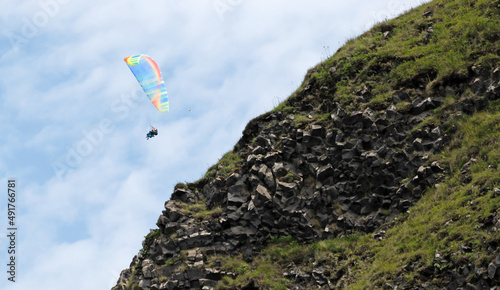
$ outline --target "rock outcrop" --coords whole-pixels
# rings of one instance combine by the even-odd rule
[[[176,188],[157,222],[158,238],[146,239],[145,252],[134,258],[130,268],[123,272],[118,285],[113,289],[127,289],[122,282],[132,278],[142,289],[169,289],[198,288],[211,289],[223,277],[236,275],[206,266],[207,256],[219,254],[242,255],[246,261],[251,261],[272,236],[290,236],[302,244],[357,232],[370,233],[389,222],[397,215],[408,210],[422,195],[425,189],[441,181],[446,173],[437,162],[427,163],[428,155],[438,151],[445,146],[448,139],[442,127],[418,126],[430,114],[429,110],[441,106],[440,96],[435,96],[414,102],[409,113],[400,112],[392,105],[383,111],[365,110],[348,113],[337,103],[328,104],[329,111],[298,111],[294,115],[278,111],[266,114],[250,122],[234,150],[240,159],[228,175],[222,176],[215,173],[215,178],[204,178],[196,183]],[[328,279],[317,269],[312,273],[286,273],[290,277],[319,286],[328,284]],[[476,107],[482,102],[465,101],[457,105],[466,114],[469,106]],[[496,262],[487,270],[492,279],[498,276],[498,266]],[[310,116],[310,123],[297,126],[297,116]],[[328,120],[316,122],[317,116],[328,114]],[[197,206],[203,208],[203,214],[187,208]],[[159,277],[170,277],[162,284]],[[467,163],[462,170],[467,173]]]
[[[304,89],[287,101],[287,107],[267,113],[251,121],[243,131],[243,135],[230,154],[238,157],[228,164],[212,166],[206,177],[196,182],[176,187],[157,222],[158,229],[152,231],[144,241],[142,252],[133,258],[130,268],[123,271],[114,290],[138,289],[212,289],[225,277],[236,277],[237,273],[225,271],[209,258],[216,255],[238,256],[250,263],[273,237],[290,237],[299,243],[307,243],[356,233],[372,233],[375,240],[383,239],[386,231],[380,226],[390,224],[396,216],[408,211],[427,189],[437,184],[445,178],[447,173],[439,163],[429,161],[429,156],[443,149],[448,143],[450,137],[446,133],[454,130],[428,121],[437,109],[447,112],[447,117],[452,118],[483,109],[488,101],[498,99],[500,92],[499,70],[487,70],[481,67],[471,67],[468,76],[451,83],[444,83],[430,94],[423,90],[403,87],[393,95],[391,102],[385,107],[364,105],[358,110],[350,110],[332,98],[328,88],[306,79]],[[469,261],[465,261],[450,273],[448,289],[455,289],[464,282],[463,276],[473,272],[478,276],[462,289],[480,289],[500,285],[500,255],[485,269],[478,269]],[[297,287],[335,288],[337,276],[325,273],[319,266],[306,273],[291,267],[282,275],[296,283]],[[469,182],[471,160],[461,168],[462,183]],[[451,93],[461,96],[460,101],[446,105],[444,98]],[[359,92],[361,103],[371,96],[366,86]],[[426,43],[432,37],[433,29],[427,28]],[[436,254],[435,265],[443,264],[443,258]],[[337,72],[333,66],[329,71],[335,81]],[[388,288],[405,285],[394,281]],[[387,39],[392,34],[388,29],[383,35]],[[434,268],[423,274],[434,275]],[[467,92],[472,92],[474,97],[468,97]]]

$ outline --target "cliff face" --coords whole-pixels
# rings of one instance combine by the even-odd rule
[[[462,158],[447,152],[470,145],[456,141],[471,137],[460,126],[470,116],[485,112],[494,119],[491,134],[493,141],[485,144],[496,144],[498,103],[500,88],[498,60],[500,33],[499,1],[449,1],[433,2],[391,21],[380,24],[357,39],[349,42],[332,57],[308,72],[302,85],[289,99],[272,111],[256,118],[247,125],[239,142],[198,182],[177,185],[157,223],[158,229],[152,230],[143,243],[141,253],[133,258],[130,268],[123,271],[115,289],[254,288],[339,288],[357,284],[359,288],[415,285],[421,287],[449,286],[492,287],[500,284],[500,255],[495,248],[500,240],[496,228],[500,214],[492,207],[485,218],[496,227],[479,229],[490,234],[489,245],[474,256],[472,248],[485,246],[462,236],[449,241],[466,241],[461,250],[467,258],[461,261],[437,245],[418,251],[394,248],[394,252],[408,253],[395,269],[374,270],[382,252],[387,232],[397,238],[397,228],[417,223],[410,214],[423,196],[435,193],[437,187],[453,189],[454,175],[458,180],[456,188],[476,184],[474,163],[486,153],[479,141],[474,152],[467,150]],[[496,203],[499,192],[496,147],[487,147],[491,153],[487,170],[491,171],[487,192],[491,192],[489,203]],[[475,31],[456,31],[465,20],[475,23]],[[435,226],[422,231],[440,233]],[[461,48],[462,38],[469,41]]]

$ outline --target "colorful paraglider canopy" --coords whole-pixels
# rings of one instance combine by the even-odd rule
[[[169,105],[167,91],[159,68],[155,61],[149,57],[143,54],[129,56],[124,59],[130,69],[138,81],[145,93],[158,110],[163,113],[169,111]]]

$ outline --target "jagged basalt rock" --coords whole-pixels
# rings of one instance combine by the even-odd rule
[[[426,190],[442,181],[447,171],[437,161],[430,162],[429,156],[442,150],[448,143],[447,133],[452,132],[439,121],[427,122],[438,110],[453,112],[456,116],[470,114],[484,107],[486,100],[498,100],[500,91],[500,70],[489,71],[480,66],[473,66],[468,73],[454,73],[424,90],[425,78],[433,79],[437,73],[432,71],[416,75],[405,81],[391,94],[386,103],[371,106],[367,101],[374,96],[373,84],[367,83],[352,90],[359,97],[352,100],[363,106],[347,106],[336,101],[334,93],[324,84],[319,85],[316,77],[309,80],[288,103],[292,108],[267,113],[249,122],[233,151],[240,161],[223,173],[220,165],[216,174],[196,183],[176,187],[157,222],[159,234],[145,239],[142,253],[134,258],[129,268],[123,271],[114,290],[129,289],[131,284],[143,289],[212,289],[225,277],[236,278],[238,274],[224,269],[218,256],[236,257],[250,264],[272,237],[289,237],[300,243],[309,243],[356,232],[371,233],[374,240],[384,240],[388,228],[398,214],[408,212]],[[414,289],[437,288],[433,277],[439,277],[439,283],[451,289],[481,289],[500,285],[500,255],[488,264],[487,269],[478,268],[472,261],[461,260],[447,268],[451,260],[436,253],[432,266],[419,267],[418,261],[410,261],[402,267],[402,271],[417,271],[427,280]],[[344,287],[350,266],[336,273],[329,273],[320,265],[312,263],[307,271],[292,264],[284,269],[282,275],[293,283],[297,289],[323,288],[332,289]],[[473,164],[479,159],[478,152],[472,152],[460,170],[459,181],[464,185],[470,185]],[[432,40],[435,32],[433,23],[427,22],[420,27],[422,38],[414,45],[424,45]],[[497,230],[500,226],[500,217],[495,214],[480,220],[477,227]],[[400,277],[395,277],[391,283],[382,283],[379,287],[413,289]],[[353,75],[339,76],[342,66],[334,65],[327,70],[332,81],[336,82]],[[392,39],[395,30],[389,25],[380,30],[385,40]],[[370,66],[371,74],[382,71],[382,64]],[[456,102],[444,102],[448,95],[461,96]],[[461,245],[462,253],[470,253],[474,250],[467,245]],[[423,16],[432,19],[433,11],[426,11]],[[257,288],[250,281],[246,289]],[[491,248],[494,252],[499,245],[491,244]],[[500,191],[496,187],[493,194],[500,195]]]
[[[398,181],[413,175],[413,187],[425,187],[439,179],[436,174],[442,171],[438,164],[424,165],[423,154],[440,148],[432,143],[442,139],[443,133],[439,128],[415,132],[410,130],[414,121],[394,120],[398,113],[381,113],[368,109],[359,112],[347,113],[336,103],[336,112],[332,114],[331,130],[321,125],[311,125],[308,130],[297,130],[287,126],[272,126],[283,121],[284,115],[269,115],[254,121],[243,134],[257,137],[251,142],[239,141],[238,146],[247,154],[241,167],[223,179],[205,182],[202,188],[179,188],[174,191],[171,201],[165,204],[165,210],[156,223],[164,236],[176,236],[167,242],[154,242],[149,253],[151,260],[143,260],[141,266],[140,287],[156,287],[152,280],[158,277],[153,270],[165,263],[180,256],[181,251],[187,251],[188,268],[181,272],[169,274],[171,281],[158,285],[160,289],[192,287],[201,283],[208,287],[228,273],[203,270],[204,262],[196,258],[195,252],[244,254],[247,260],[265,244],[269,236],[290,236],[301,242],[310,242],[341,233],[347,234],[356,231],[371,232],[386,221],[385,215],[380,214],[381,209],[399,212],[407,211],[419,195],[411,193],[406,187],[398,189]],[[202,192],[208,207],[222,206],[223,212],[215,222],[199,224],[192,217],[195,213],[188,213],[175,203],[198,203],[196,192]],[[330,283],[319,268],[310,273],[294,276],[301,281],[315,280],[314,285],[323,286]],[[334,214],[329,208],[335,203],[339,203],[342,215]],[[413,150],[411,155],[405,151],[403,143],[408,143]],[[340,232],[332,232],[327,225],[336,224]],[[283,151],[276,151],[275,145],[280,139]],[[424,106],[432,106],[429,98]]]

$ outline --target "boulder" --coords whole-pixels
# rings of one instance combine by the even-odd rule
[[[271,141],[270,139],[265,137],[261,135],[259,135],[255,140],[256,144],[266,149],[271,147],[272,145]]]
[[[335,140],[337,131],[331,130],[329,130],[326,134],[325,139],[326,145],[332,147],[330,146],[335,146]]]
[[[363,127],[362,123],[363,121],[363,112],[359,111],[349,114],[347,117],[346,116],[343,120],[342,124],[346,126],[354,126]]]
[[[165,210],[164,214],[168,219],[169,221],[174,222],[180,219],[183,215],[183,214],[180,208],[179,209],[173,201],[167,201],[165,204]]]
[[[238,207],[247,201],[249,196],[249,192],[248,192],[246,184],[242,181],[240,180],[234,185],[228,188],[227,197],[228,205],[232,205]]]
[[[270,167],[272,167],[272,164],[281,160],[280,154],[277,152],[270,152],[265,156],[263,161]]]
[[[474,78],[469,84],[469,87],[472,91],[474,94],[478,95],[482,94],[487,91],[486,90],[487,86],[485,81],[483,78],[477,77],[478,78]]]
[[[279,162],[278,162],[273,165],[272,170],[274,174],[274,176],[278,178],[281,177],[282,177],[288,174],[288,172],[285,167],[283,163]]]
[[[413,142],[412,144],[414,149],[417,151],[423,151],[424,149],[423,145],[422,144],[422,139],[420,138],[416,138]]]
[[[500,254],[498,254],[494,260],[488,265],[488,277],[491,279],[497,281],[495,282],[500,282]]]
[[[241,175],[235,172],[231,173],[233,174],[228,175],[230,176],[226,179],[226,186],[228,186],[228,187],[233,185],[242,178]]]
[[[195,196],[191,191],[185,189],[179,188],[172,193],[171,199],[174,200],[185,202],[188,202],[188,199],[190,202],[194,202]]]
[[[259,155],[266,154],[267,152],[267,150],[260,146],[255,147],[252,151],[251,154],[255,155]]]
[[[423,112],[436,107],[434,103],[432,101],[430,97],[423,99],[419,97],[412,102],[412,113],[415,115],[421,114]]]
[[[292,139],[287,137],[283,137],[282,139],[282,143],[283,147],[288,148],[292,148],[294,149],[296,145],[296,141]]]
[[[258,207],[262,207],[267,202],[272,202],[272,200],[273,200],[269,191],[267,188],[259,184],[256,189],[252,194],[252,200],[255,206]]]
[[[342,151],[342,160],[347,161],[349,161],[353,159],[354,155],[354,151],[350,149],[345,149],[343,150]]]
[[[303,137],[302,141],[305,146],[309,148],[323,144],[323,140],[319,137],[318,136],[314,136],[309,132],[305,131]]]
[[[311,136],[314,137],[319,137],[320,139],[324,139],[326,135],[326,131],[325,128],[319,125],[312,125],[310,126],[311,130]]]
[[[331,164],[328,164],[328,165],[320,167],[317,171],[316,173],[317,179],[321,182],[325,181],[327,178],[333,176],[334,172],[334,170]]]
[[[299,187],[297,183],[294,182],[290,183],[278,181],[277,184],[277,190],[281,191],[283,194],[283,196],[289,197],[293,195],[297,195],[299,191]]]

